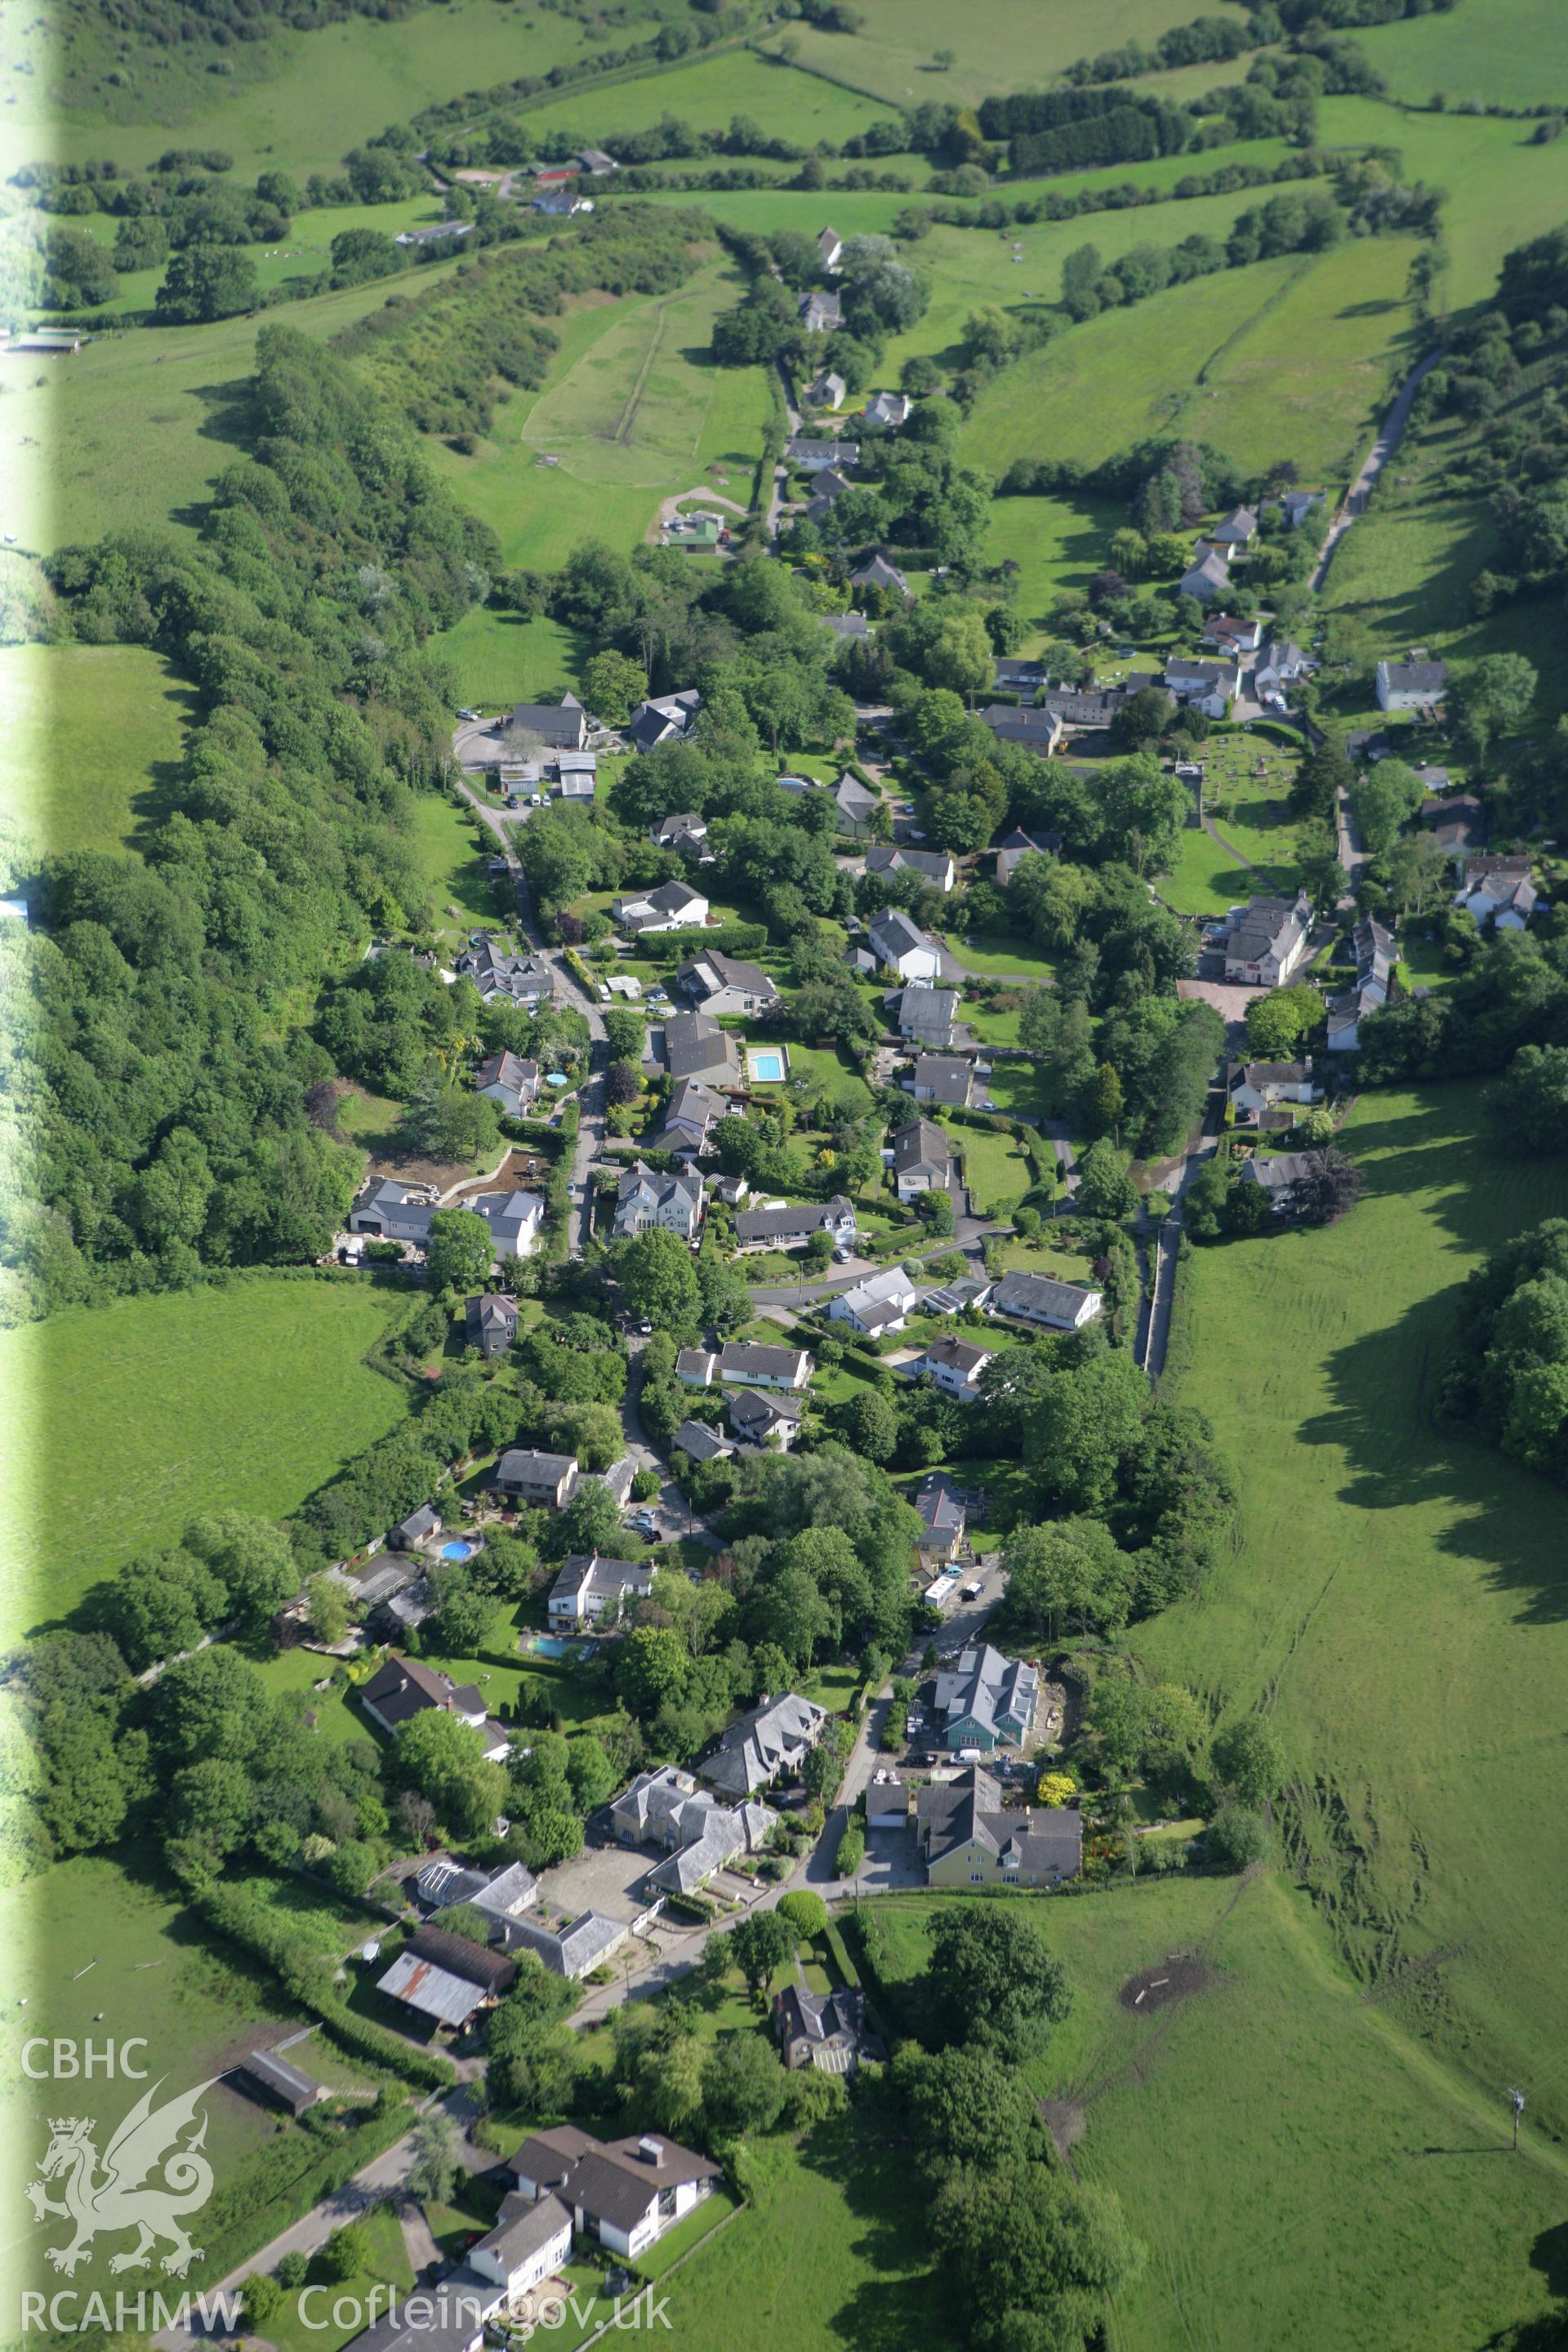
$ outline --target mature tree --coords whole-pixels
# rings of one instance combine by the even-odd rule
[[[1333,1146],[1306,1154],[1306,1165],[1292,1185],[1292,1206],[1299,1220],[1310,1225],[1325,1225],[1338,1221],[1355,1205],[1364,1187],[1364,1174],[1342,1150]]]
[[[479,1730],[442,1709],[432,1708],[414,1717],[400,1734],[395,1757],[399,1775],[430,1799],[443,1821],[460,1835],[478,1836],[505,1808],[508,1779],[502,1766],[484,1760],[484,1738]]]
[[[413,2138],[413,2161],[405,2183],[409,2194],[421,2202],[448,2203],[454,2188],[463,2170],[459,2131],[450,2116],[437,2108],[427,2115],[416,2127]]]
[[[1262,1059],[1285,1060],[1293,1059],[1307,1035],[1323,1018],[1322,1002],[1317,991],[1309,984],[1261,992],[1249,1003],[1246,1013],[1247,1041],[1251,1052]]]
[[[1115,2192],[1075,2184],[1057,2167],[1026,2164],[976,2174],[955,2172],[939,2194],[934,2213],[935,2235],[963,2298],[971,2333],[983,2352],[1085,2352],[1085,2346],[1103,2342],[1112,2306],[1138,2282],[1144,2251],[1127,2230]]]
[[[666,1705],[678,1703],[685,1695],[692,1672],[690,1655],[681,1636],[671,1627],[639,1626],[622,1643],[616,1672],[616,1687],[631,1713],[648,1719]]]
[[[822,1935],[827,1925],[827,1906],[819,1894],[808,1887],[790,1891],[780,1898],[776,1910],[799,1941],[812,1940]]]
[[[572,1552],[613,1552],[623,1535],[620,1508],[607,1487],[597,1478],[582,1479],[567,1506],[551,1524],[546,1544],[552,1557],[562,1558]]]
[[[879,1464],[889,1461],[897,1448],[900,1433],[900,1419],[891,1402],[875,1390],[860,1390],[845,1409],[843,1426],[847,1440],[856,1453],[869,1461]]]
[[[1055,1640],[1066,1627],[1076,1624],[1079,1632],[1116,1633],[1127,1622],[1134,1584],[1134,1567],[1101,1522],[1079,1517],[1041,1526],[1015,1528],[1002,1553],[1007,1580],[1004,1608],[1007,1622],[1030,1641]]]
[[[767,2132],[778,2122],[791,2081],[772,2042],[754,2032],[722,2034],[710,2049],[702,2069],[702,2099],[704,2115],[720,2137],[737,2137]],[[763,1914],[764,1920],[776,1915]]]
[[[775,1909],[752,1912],[730,1931],[731,1958],[745,1981],[753,2000],[760,2000],[775,1972],[794,1958],[796,1948],[795,1934],[789,1921]]]
[[[1278,1793],[1283,1779],[1284,1764],[1281,1746],[1271,1723],[1265,1717],[1249,1715],[1224,1727],[1215,1735],[1210,1754],[1218,1781],[1246,1806],[1260,1807]]]
[[[281,2309],[285,2299],[285,2289],[278,2279],[266,2272],[249,2274],[241,2284],[245,2321],[247,2329],[259,2333],[267,2328]]]
[[[332,2231],[313,2259],[318,2276],[328,2283],[340,2284],[370,2272],[374,2264],[374,2244],[363,2222],[350,2222]]]
[[[1332,822],[1340,792],[1349,793],[1355,782],[1355,773],[1342,747],[1331,739],[1327,739],[1307,752],[1299,764],[1289,790],[1289,803],[1292,814],[1300,818],[1318,818]]]
[[[1119,1129],[1125,1108],[1123,1089],[1116,1069],[1110,1062],[1104,1061],[1098,1066],[1087,1092],[1086,1116],[1094,1133],[1099,1137],[1114,1136]],[[1097,1211],[1093,1213],[1118,1213],[1115,1212]]]
[[[470,1160],[495,1163],[500,1139],[500,1111],[495,1102],[467,1086],[424,1079],[404,1115],[398,1132],[399,1146],[415,1155],[447,1161]]]
[[[1125,1171],[1123,1154],[1103,1135],[1087,1150],[1079,1166],[1076,1206],[1089,1216],[1118,1222],[1134,1213],[1138,1203],[1137,1190]]]
[[[465,1293],[481,1290],[489,1278],[496,1247],[488,1222],[477,1213],[460,1209],[437,1210],[430,1222],[426,1258],[429,1283],[433,1293],[453,1288]]]
[[[609,648],[594,654],[584,666],[581,680],[583,698],[588,709],[608,726],[618,728],[625,724],[634,709],[647,694],[647,677],[640,665],[626,656]]]
[[[1042,2048],[1051,2027],[1066,2017],[1071,2002],[1064,1968],[1051,1954],[1029,1916],[1012,1907],[968,1905],[940,1909],[933,1915],[927,1986],[931,2013],[944,2042],[978,2042],[1016,2064]]]
[[[332,238],[330,249],[332,287],[348,288],[401,273],[406,266],[406,252],[389,235],[367,226],[343,231]]]
[[[1448,707],[1461,743],[1474,760],[1482,760],[1495,739],[1519,734],[1529,721],[1539,681],[1535,668],[1522,655],[1500,652],[1482,658],[1450,679],[1447,691]]]
[[[1047,1371],[1022,1407],[1025,1459],[1070,1509],[1098,1512],[1114,1494],[1121,1458],[1135,1448],[1149,1404],[1148,1379],[1125,1350],[1107,1349],[1078,1368]]]
[[[605,1802],[616,1786],[620,1776],[616,1768],[595,1736],[584,1732],[569,1742],[566,1762],[566,1775],[576,1811],[585,1815]]]
[[[436,1562],[430,1575],[434,1604],[430,1624],[438,1654],[447,1657],[471,1656],[478,1651],[495,1614],[495,1597],[478,1583],[464,1562]]]
[[[1447,885],[1447,854],[1432,831],[1417,828],[1405,833],[1388,851],[1386,862],[1390,897],[1400,913],[1420,917],[1441,901]]]
[[[235,1511],[203,1517],[185,1529],[184,1548],[205,1564],[226,1589],[230,1614],[243,1624],[255,1625],[268,1620],[299,1590],[300,1575],[289,1541],[280,1528],[255,1515]]]
[[[172,254],[165,277],[156,292],[154,305],[159,320],[183,324],[208,322],[254,309],[259,297],[255,264],[243,247],[198,243]]]
[[[1040,2125],[1035,2100],[1024,2077],[984,2047],[954,2046],[931,2053],[909,2039],[900,2045],[892,2067],[893,2084],[909,2112],[911,2141],[926,2168],[939,2179],[955,2166],[976,2172],[1018,2169],[1038,2153]]]
[[[1426,795],[1425,786],[1415,771],[1401,761],[1385,759],[1368,769],[1351,790],[1351,806],[1364,845],[1375,856],[1389,851],[1403,826],[1419,812]]]
[[[615,1254],[616,1272],[628,1311],[661,1330],[679,1335],[696,1328],[700,1310],[700,1295],[689,1249],[676,1234],[658,1229],[652,1229],[619,1245]]]
[[[1240,1871],[1263,1859],[1268,1851],[1268,1833],[1261,1814],[1247,1805],[1226,1802],[1213,1822],[1205,1838],[1205,1852],[1223,1867]]]
[[[1488,1104],[1498,1122],[1502,1140],[1512,1150],[1529,1153],[1568,1151],[1568,1045],[1524,1045],[1515,1055],[1505,1075],[1489,1092]]]

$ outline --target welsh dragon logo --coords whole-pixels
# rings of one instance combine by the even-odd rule
[[[112,2258],[109,2268],[115,2273],[149,2265],[160,2241],[173,2249],[162,2261],[163,2271],[182,2277],[203,2251],[190,2241],[183,2218],[200,2210],[213,2189],[213,2171],[202,2151],[207,2118],[196,2111],[210,2081],[154,2109],[152,2103],[163,2078],[149,2088],[120,2123],[100,2159],[94,2140],[95,2125],[90,2117],[52,2118],[49,2142],[37,2177],[26,2189],[38,2221],[56,2215],[74,2223],[75,2235],[68,2245],[45,2249],[48,2262],[69,2276],[88,2256],[96,2235],[135,2229],[138,2242]],[[49,2195],[50,2182],[63,2182],[61,2197]],[[195,2122],[199,2126],[182,2146],[179,2138]]]

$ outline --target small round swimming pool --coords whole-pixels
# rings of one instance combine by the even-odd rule
[[[467,1540],[458,1539],[444,1544],[440,1549],[438,1556],[444,1560],[461,1561],[474,1556],[479,1548],[475,1543]]]

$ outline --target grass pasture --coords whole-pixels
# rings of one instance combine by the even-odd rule
[[[1109,499],[1029,497],[995,499],[991,506],[984,560],[992,566],[1010,560],[1018,565],[1018,611],[1032,625],[1024,650],[1034,650],[1046,635],[1045,620],[1050,601],[1060,589],[1086,587],[1089,579],[1105,563],[1110,535],[1125,520],[1125,509]]]
[[[806,146],[823,139],[837,144],[866,130],[872,121],[890,119],[896,108],[884,96],[852,90],[749,47],[727,49],[696,61],[603,88],[591,86],[528,110],[527,127],[532,140],[558,131],[613,149],[616,134],[646,131],[668,114],[702,131],[723,131],[736,113],[749,114],[763,123],[789,124],[788,138]]]
[[[421,794],[416,805],[415,846],[435,904],[435,929],[447,943],[456,945],[476,926],[496,924],[500,893],[486,870],[486,858],[496,850],[494,838],[472,814],[441,793]]]
[[[367,1285],[297,1281],[281,1276],[67,1311],[0,1335],[0,1390],[9,1458],[5,1474],[12,1505],[0,1566],[0,1603],[6,1642],[72,1608],[89,1586],[134,1553],[174,1542],[193,1515],[228,1507],[282,1517],[403,1418],[405,1391],[361,1362],[402,1303]]]
[[[1563,17],[1553,0],[1484,0],[1480,7],[1458,6],[1450,13],[1435,13],[1356,32],[1356,42],[1398,99],[1424,107],[1433,93],[1443,92],[1451,107],[1471,99],[1485,103],[1535,104],[1548,100],[1568,103],[1568,64],[1562,48]]]
[[[580,643],[574,632],[542,614],[529,621],[484,606],[475,606],[455,626],[434,640],[434,650],[453,665],[457,703],[487,709],[522,700],[556,698],[574,679],[592,647]]]
[[[718,370],[708,358],[714,315],[736,299],[731,272],[713,262],[674,295],[588,302],[566,315],[559,350],[543,387],[501,405],[492,436],[471,459],[433,444],[431,456],[462,498],[498,531],[508,563],[553,568],[585,537],[629,547],[650,533],[661,499],[706,485],[749,503],[768,393],[762,370]]]
[[[195,698],[163,656],[145,647],[75,645],[9,646],[0,653],[0,804],[40,855],[76,850],[113,851],[131,845],[151,824],[175,776]]]

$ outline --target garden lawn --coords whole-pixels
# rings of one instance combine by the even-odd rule
[[[52,856],[77,850],[113,851],[130,845],[152,824],[176,776],[195,698],[162,655],[132,646],[27,645],[0,650],[0,805],[40,855]]]
[[[552,324],[562,339],[542,387],[499,404],[491,434],[467,457],[440,443],[427,444],[432,459],[459,497],[498,533],[507,564],[554,568],[586,536],[628,550],[652,534],[662,499],[707,486],[748,504],[769,401],[767,381],[762,369],[720,370],[708,358],[713,319],[738,298],[739,282],[726,263],[705,265],[686,286],[666,296],[585,299]]]
[[[1008,1134],[963,1127],[950,1129],[950,1135],[963,1152],[965,1182],[978,1214],[994,1214],[1001,1204],[1016,1204],[1030,1189],[1033,1181],[1028,1158],[1022,1146]]]
[[[824,1092],[837,1107],[847,1108],[857,1115],[869,1108],[870,1095],[864,1080],[846,1064],[836,1048],[805,1046],[791,1041],[788,1047],[790,1078],[805,1080],[813,1090]]]
[[[12,1504],[0,1565],[0,1604],[6,1641],[72,1608],[89,1586],[136,1553],[175,1541],[192,1516],[229,1507],[283,1517],[404,1418],[407,1390],[369,1370],[361,1360],[406,1303],[363,1283],[299,1280],[279,1275],[110,1304],[98,1312],[73,1308],[0,1335],[0,1381]]]
[[[978,933],[971,935],[960,934],[952,950],[953,960],[963,969],[995,977],[1018,979],[1027,982],[1050,982],[1055,978],[1056,965],[1025,940],[990,933]]]
[[[1163,900],[1178,912],[1204,916],[1219,915],[1250,893],[1255,884],[1247,867],[1204,827],[1191,826],[1182,832],[1180,858],[1173,873],[1161,876],[1156,886]]]
[[[1372,2341],[1392,2352],[1458,2352],[1547,2301],[1541,2252],[1560,2214],[1565,2160],[1538,2143],[1521,2166],[1476,2160],[1507,2150],[1505,2107],[1447,2079],[1423,2040],[1390,2005],[1371,2004],[1326,1948],[1309,1901],[1282,1872],[1268,1871],[1256,1880],[1181,1877],[1019,1907],[1068,1971],[1073,2010],[1029,2074],[1031,2087],[1083,2127],[1071,2156],[1080,2179],[1118,2192],[1129,2225],[1149,2251],[1143,2275],[1115,2310],[1118,2352],[1248,2352],[1264,2342],[1285,2352],[1353,2352]],[[1173,2008],[1127,2010],[1117,1997],[1128,1979],[1181,1953],[1198,1955],[1210,1972],[1208,1987]],[[894,1957],[904,1981],[924,1962],[926,1907],[888,1906]]]
[[[415,803],[415,848],[435,904],[435,930],[448,944],[457,944],[477,925],[496,925],[513,895],[508,884],[500,888],[486,870],[486,858],[496,852],[495,836],[483,827],[472,811],[438,793],[424,793]]]
[[[1242,1482],[1239,1538],[1201,1598],[1137,1627],[1130,1639],[1147,1672],[1188,1682],[1219,1715],[1268,1707],[1289,1757],[1291,1874],[1321,1906],[1297,1937],[1301,1998],[1346,1965],[1390,1995],[1379,2016],[1406,2020],[1386,1969],[1433,1962],[1406,2001],[1426,2041],[1418,2069],[1436,2087],[1429,2125],[1405,2137],[1408,2210],[1384,2257],[1461,2172],[1470,2198],[1487,2195],[1491,2170],[1447,2153],[1489,2144],[1505,2125],[1500,2085],[1527,2084],[1538,2135],[1568,2128],[1568,2085],[1561,2058],[1559,1958],[1566,1926],[1568,1758],[1555,1727],[1568,1654],[1568,1497],[1485,1448],[1435,1430],[1427,1411],[1452,1334],[1459,1284],[1486,1251],[1562,1206],[1561,1165],[1495,1152],[1479,1086],[1361,1097],[1344,1139],[1369,1179],[1367,1198],[1342,1223],[1197,1252],[1175,1337],[1175,1399],[1206,1412]],[[1379,2343],[1471,2344],[1485,2331],[1437,2326],[1434,2294],[1458,2267],[1489,2291],[1488,2327],[1533,2303],[1528,2239],[1481,2204],[1451,2217],[1452,2252],[1398,2264],[1414,2315],[1369,2326]],[[1336,2126],[1356,2177],[1334,2167],[1340,2227],[1359,2231],[1377,2099],[1351,2074]],[[1260,1376],[1251,1351],[1266,1328],[1291,1335]]]

